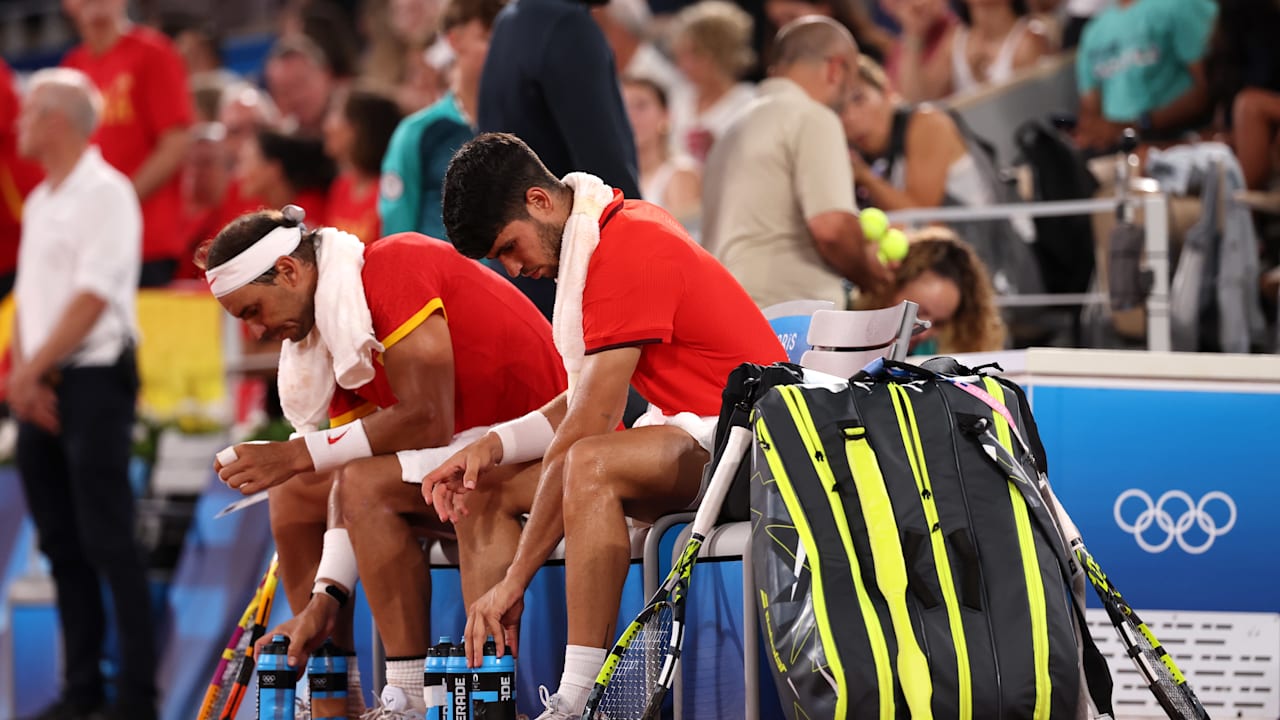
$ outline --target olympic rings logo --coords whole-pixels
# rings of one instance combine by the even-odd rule
[[[1225,534],[1233,528],[1237,519],[1237,508],[1231,497],[1220,491],[1209,491],[1196,503],[1186,491],[1171,490],[1164,493],[1155,501],[1141,489],[1129,489],[1118,496],[1114,506],[1114,518],[1120,529],[1133,535],[1140,548],[1154,554],[1163,552],[1175,542],[1188,554],[1201,554],[1209,550],[1216,538]],[[1143,508],[1132,521],[1126,520],[1123,511],[1126,501],[1136,499]],[[1207,536],[1199,545],[1188,542],[1184,533],[1196,526]],[[1225,521],[1219,523],[1220,509],[1217,515],[1209,512],[1209,505],[1215,501],[1225,509]],[[1148,531],[1153,525],[1166,536],[1156,543],[1148,539]],[[1182,510],[1176,517],[1171,510]]]

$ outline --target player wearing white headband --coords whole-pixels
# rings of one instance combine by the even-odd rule
[[[334,228],[306,229],[299,209],[289,205],[284,211],[260,211],[234,220],[209,243],[203,257],[211,290],[228,312],[246,322],[257,337],[283,340],[279,381],[285,415],[300,432],[287,442],[236,445],[214,463],[223,481],[246,494],[269,488],[272,529],[280,558],[280,576],[295,617],[274,631],[291,636],[290,654],[297,664],[330,634],[339,645],[351,648],[351,594],[359,567],[374,617],[387,644],[389,685],[416,688],[408,701],[420,706],[422,661],[428,647],[429,575],[417,536],[449,529],[431,517],[416,483],[458,444],[494,424],[536,410],[565,387],[563,368],[552,342],[549,325],[530,302],[502,278],[440,241],[413,233],[395,234],[367,246]]]

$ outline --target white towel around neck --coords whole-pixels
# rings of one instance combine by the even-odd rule
[[[562,359],[568,378],[569,396],[571,400],[585,355],[582,303],[589,262],[600,240],[600,219],[605,207],[614,200],[614,190],[596,176],[581,172],[568,174],[562,179],[574,192],[572,209],[563,231],[557,279],[557,289],[553,313],[553,339]]]
[[[317,282],[315,294],[315,326],[301,342],[284,341],[279,362],[278,385],[282,408],[286,418],[299,433],[318,429],[328,418],[328,410],[336,385],[346,389],[358,388],[374,378],[373,354],[384,350],[375,335],[362,279],[365,246],[356,236],[334,228],[322,228],[316,246]]]

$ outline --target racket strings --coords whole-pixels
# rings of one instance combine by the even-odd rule
[[[1126,618],[1125,623],[1133,641],[1141,656],[1141,660],[1148,669],[1148,674],[1152,682],[1157,686],[1158,690],[1177,713],[1179,718],[1192,719],[1202,717],[1201,713],[1187,695],[1184,686],[1178,684],[1162,660],[1161,656],[1147,638],[1131,620]]]
[[[671,649],[673,625],[673,609],[668,603],[661,603],[639,629],[629,643],[610,679],[597,709],[596,717],[602,720],[644,720],[647,707],[659,685],[665,681],[663,672]]]

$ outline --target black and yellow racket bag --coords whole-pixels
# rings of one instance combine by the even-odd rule
[[[786,718],[858,718],[923,720],[1070,719],[1089,717],[1084,666],[1101,663],[1100,655],[1082,661],[1083,643],[1092,647],[1068,588],[1071,563],[1050,514],[1027,484],[1045,467],[1033,420],[1016,385],[947,362],[931,369],[890,362],[854,377],[846,387],[783,383],[757,392],[751,419],[755,440],[750,456],[753,570],[764,643]],[[1110,712],[1108,675],[1095,682],[1108,685],[1093,703]]]

